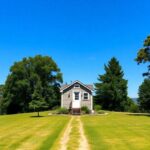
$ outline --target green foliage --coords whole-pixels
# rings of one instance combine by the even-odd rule
[[[145,79],[141,86],[139,88],[139,93],[138,91],[139,97],[138,102],[141,110],[144,111],[150,112],[150,79]]]
[[[137,106],[138,107],[136,103],[129,97],[127,97],[127,101],[125,106],[124,111],[129,112],[133,112],[131,111],[134,106]]]
[[[41,110],[46,110],[44,109],[48,108],[48,104],[46,103],[47,102],[42,99],[41,100],[39,99],[37,100],[32,100],[29,104],[29,108],[34,111],[37,111],[38,112],[38,116],[40,116],[39,113]]]
[[[4,85],[0,85],[0,97],[4,96],[3,95]]]
[[[125,108],[125,111],[129,112],[138,113],[139,111],[139,107],[132,99],[128,97],[127,102],[127,104]]]
[[[43,99],[42,94],[42,86],[40,80],[39,80],[36,85],[34,91],[32,95],[32,101],[29,103],[29,107],[30,109],[38,112],[38,117],[39,115],[39,111],[42,110],[43,110],[49,107],[47,102]]]
[[[135,60],[139,63],[137,64],[144,63],[148,62],[149,64],[150,61],[150,36],[148,36],[144,42],[143,47],[144,48],[142,48],[138,51],[137,58]],[[147,76],[150,78],[150,65],[148,65],[148,71],[142,75]]]
[[[10,69],[10,73],[6,81],[5,87],[4,90],[4,98],[2,102],[2,106],[3,112],[10,113],[27,112],[30,110],[29,107],[29,103],[36,100],[37,101],[38,99],[44,101],[49,105],[49,108],[51,108],[55,105],[59,105],[60,101],[60,95],[59,90],[60,84],[62,81],[62,75],[57,65],[53,60],[51,57],[38,55],[34,57],[25,58],[21,61],[20,62],[16,62]],[[39,88],[37,91],[37,86],[41,86]]]
[[[56,110],[60,108],[60,106],[54,106],[52,109],[52,110]]]
[[[138,105],[136,104],[132,104],[131,106],[130,104],[129,112],[136,113],[140,112],[139,109]]]
[[[95,113],[102,114],[106,113],[104,112],[106,111],[102,110],[101,111],[102,107],[101,105],[95,105],[94,107]]]
[[[86,106],[82,106],[81,109],[82,114],[89,114],[90,112],[89,108]]]
[[[2,114],[2,105],[3,95],[4,85],[0,85],[0,114]]]
[[[95,111],[98,111],[102,109],[101,105],[95,105],[94,108]]]
[[[101,105],[103,109],[119,111],[124,111],[127,104],[127,80],[123,79],[124,74],[120,65],[116,58],[112,58],[109,62],[108,65],[105,65],[105,74],[103,75],[99,75],[98,80],[99,82],[95,84],[96,90],[96,95],[94,98],[95,103]]]
[[[101,114],[105,114],[105,111],[103,110],[99,110],[95,113]]]
[[[69,110],[67,108],[63,107],[62,108],[58,108],[56,111],[57,114],[68,114],[69,112]]]
[[[44,100],[40,99],[42,100],[38,99],[40,100],[32,100],[29,104],[29,108],[35,111],[38,111],[43,110],[49,107],[48,106],[48,105]]]

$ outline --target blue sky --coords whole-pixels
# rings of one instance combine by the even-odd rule
[[[143,80],[142,74],[146,69],[145,65],[138,66],[134,60],[135,57],[138,50],[142,45],[144,40],[150,33],[150,17],[149,12],[150,0],[79,0],[12,0],[0,0],[0,84],[4,83],[8,75],[10,66],[16,61],[20,61],[23,57],[34,56],[37,54],[47,55],[51,56],[57,62],[63,73],[64,82],[68,82],[76,80],[80,80],[85,83],[93,83],[97,81],[98,74],[104,74],[104,66],[113,56],[117,58],[122,66],[125,74],[125,77],[128,81],[128,86],[129,96],[133,97],[137,97],[138,88]]]

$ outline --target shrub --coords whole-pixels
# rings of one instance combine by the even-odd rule
[[[69,112],[69,110],[67,108],[63,107],[62,108],[58,108],[56,111],[57,114],[68,114]]]
[[[132,104],[129,109],[129,112],[136,113],[140,112],[139,111],[139,108],[137,104]]]
[[[98,110],[97,113],[100,114],[105,114],[105,111],[101,110]]]
[[[95,111],[98,111],[102,109],[101,105],[95,105],[94,108]]]
[[[56,110],[60,108],[59,106],[56,106],[52,107],[52,110]]]
[[[86,106],[82,106],[81,108],[81,112],[84,114],[89,114],[90,112],[89,108]]]

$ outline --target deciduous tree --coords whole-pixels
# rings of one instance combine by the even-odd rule
[[[51,57],[47,56],[44,56],[38,55],[34,57],[25,58],[21,61],[20,62],[16,62],[10,69],[10,73],[6,81],[4,93],[4,98],[2,102],[2,107],[4,112],[9,113],[28,112],[29,110],[29,104],[32,100],[36,100],[34,95],[38,91],[35,91],[37,84],[41,83],[40,95],[43,101],[44,100],[48,105],[49,103],[49,108],[53,107],[53,101],[56,101],[58,104],[60,100],[56,98],[58,98],[60,93],[58,91],[60,84],[62,81],[62,75],[57,65]]]

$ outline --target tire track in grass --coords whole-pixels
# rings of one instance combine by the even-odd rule
[[[88,142],[84,133],[83,126],[83,124],[82,124],[80,116],[72,116],[72,117],[67,126],[61,139],[60,140],[60,145],[56,148],[59,148],[56,150],[89,150],[90,148]]]
[[[80,138],[80,143],[79,150],[89,150],[90,148],[89,144],[86,137],[84,133],[83,125],[81,121],[81,118],[79,118],[79,125],[80,129],[79,127],[81,137]]]
[[[66,150],[67,148],[67,144],[69,140],[69,136],[71,132],[72,126],[73,117],[72,116],[67,126],[61,139],[60,140],[60,148],[57,149],[62,150]]]
[[[79,149],[80,143],[80,134],[79,127],[80,129],[79,124],[79,118],[75,116],[72,118],[74,118],[71,125],[71,131],[69,135],[69,140],[67,144],[67,150],[75,150]]]

